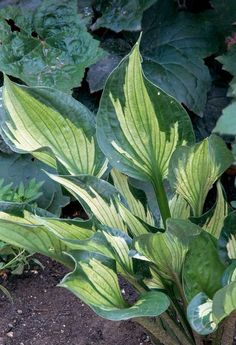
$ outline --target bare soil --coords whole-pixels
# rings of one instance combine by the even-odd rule
[[[95,315],[93,311],[67,290],[56,286],[64,276],[66,272],[65,268],[54,262],[44,258],[40,257],[41,262],[45,265],[45,270],[32,270],[19,277],[11,278],[6,282],[5,286],[11,294],[14,300],[13,304],[0,292],[0,345],[99,345],[151,345],[149,338],[139,326],[130,321],[122,322],[113,322],[105,320]]]

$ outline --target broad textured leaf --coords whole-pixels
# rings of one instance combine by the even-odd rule
[[[122,197],[114,187],[108,183],[95,177],[87,175],[78,177],[50,175],[50,177],[64,186],[73,195],[81,202],[85,209],[91,216],[94,215],[98,221],[107,226],[127,232],[129,228],[131,234],[136,236],[148,232],[146,228],[126,207],[123,203]]]
[[[91,307],[98,315],[111,320],[119,320],[145,316],[157,316],[166,310],[169,306],[169,299],[165,294],[157,292],[152,293],[152,292],[141,295],[139,300],[131,307],[125,302],[121,294],[118,282],[118,278],[115,270],[114,261],[98,254],[81,252],[71,253],[71,254],[75,261],[76,265],[74,272],[67,275],[60,284],[60,286],[67,288]]]
[[[0,173],[0,179],[3,178],[5,184],[13,183],[13,187],[17,187],[22,181],[25,185],[33,178],[40,183],[40,181],[44,182],[40,190],[42,194],[37,201],[38,207],[43,208],[56,215],[56,216],[60,216],[61,208],[65,206],[69,201],[69,197],[63,196],[61,188],[58,184],[54,182],[47,176],[43,170],[45,170],[52,173],[56,171],[43,163],[29,155],[9,154],[0,153],[1,168]]]
[[[183,279],[185,294],[189,301],[196,295],[201,292],[203,292],[210,298],[212,298],[214,294],[221,286],[221,278],[224,271],[225,267],[220,261],[217,251],[215,238],[208,233],[202,230],[202,233],[193,240],[190,245],[189,250],[184,263],[183,268]]]
[[[231,263],[226,269],[222,277],[222,285],[225,286],[231,283],[232,282],[236,281],[236,259],[234,259]]]
[[[167,219],[167,229],[165,233],[148,234],[137,237],[134,241],[134,246],[138,253],[142,255],[156,265],[161,276],[167,279],[174,281],[181,276],[182,267],[190,243],[193,239],[201,230],[198,226],[186,220],[174,219]]]
[[[106,166],[105,159],[96,142],[95,133],[95,120],[93,114],[83,105],[71,97],[57,90],[49,88],[30,88],[12,83],[6,76],[3,91],[3,103],[6,110],[1,120],[2,134],[14,151],[22,152],[30,152],[42,161],[48,162],[48,157],[53,159],[54,155],[61,164],[72,174],[78,174],[87,173],[93,175],[102,175]]]
[[[221,175],[233,162],[233,155],[227,148],[223,140],[215,135],[211,135],[210,137],[190,147],[179,147],[174,153],[171,159],[169,169],[169,179],[172,186],[176,191],[179,194],[191,205],[194,216],[201,216],[206,197],[212,186]]]
[[[103,27],[110,29],[116,32],[119,32],[123,30],[128,31],[137,31],[141,29],[141,22],[142,16],[144,11],[153,4],[157,0],[132,0],[128,1],[124,0],[114,0],[110,1],[102,0],[95,0],[95,7],[98,12],[102,13],[102,16],[98,18],[91,28],[94,30]]]
[[[58,261],[65,265],[69,267],[73,267],[72,259],[63,253],[67,251],[67,246],[56,236],[46,228],[46,227],[30,223],[29,221],[23,219],[20,224],[15,216],[10,216],[1,212],[0,215],[0,239],[5,242],[17,247],[23,248],[30,252],[35,252],[40,253]]]
[[[103,93],[97,117],[97,135],[99,144],[102,150],[106,155],[113,166],[122,172],[132,177],[143,180],[152,180],[164,178],[166,176],[170,157],[177,146],[193,142],[194,140],[191,123],[187,114],[181,105],[180,105],[171,97],[166,94],[151,83],[143,76],[141,65],[141,58],[139,52],[139,43],[136,44],[131,52],[112,73],[108,79]]]
[[[188,306],[187,311],[187,317],[190,324],[194,331],[202,335],[207,335],[213,332],[214,332],[217,327],[217,325],[213,320],[212,309],[213,301],[207,297],[206,293],[200,292],[192,299]]]
[[[235,309],[236,311],[236,280],[228,285],[216,292],[213,299],[213,319],[218,323],[226,317],[230,315]]]
[[[207,100],[207,94],[211,85],[211,77],[208,69],[203,59],[218,51],[218,41],[215,34],[215,28],[212,24],[210,18],[203,20],[201,15],[186,13],[188,12],[178,12],[173,0],[166,0],[164,1],[159,1],[145,13],[142,26],[143,32],[142,54],[144,59],[144,69],[145,73],[149,79],[168,93],[183,103],[194,112],[202,116],[203,111]]]
[[[235,23],[236,19],[236,4],[234,0],[210,0],[211,6],[212,4],[213,9],[206,12],[205,11],[204,17],[207,19],[212,21],[215,25],[215,29],[222,41],[232,32],[233,28],[233,24]]]
[[[232,260],[236,259],[236,210],[228,215],[224,222],[224,224],[220,237],[218,241],[218,249],[221,260],[226,264],[231,264]]]
[[[129,208],[133,214],[137,217],[141,219],[145,222],[153,226],[155,225],[155,222],[153,217],[150,211],[148,206],[144,207],[143,203],[136,197],[134,195],[132,192],[133,187],[130,186],[128,181],[128,177],[117,170],[116,169],[112,169],[111,174],[114,184],[114,185],[119,192],[123,195],[128,204]]]
[[[0,11],[0,39],[2,43],[0,49],[0,62],[1,70],[8,74],[19,78],[31,86],[41,85],[54,87],[63,91],[70,91],[74,86],[79,86],[84,74],[85,68],[91,65],[104,56],[104,52],[99,47],[99,42],[93,38],[87,31],[86,27],[82,19],[77,13],[77,0],[68,1],[64,0],[58,2],[54,0],[44,0],[34,13],[18,6],[5,8]],[[12,31],[8,21],[13,20],[18,30]]]

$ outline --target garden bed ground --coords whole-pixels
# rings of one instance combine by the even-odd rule
[[[13,305],[8,301],[6,297],[0,294],[0,308],[1,312],[0,325],[0,345],[94,345],[150,345],[148,338],[142,329],[130,321],[124,322],[111,322],[98,317],[85,305],[78,300],[73,294],[62,288],[56,287],[57,284],[66,273],[65,269],[58,264],[40,257],[41,262],[45,265],[45,269],[43,270],[26,272],[24,276],[10,279],[6,285],[14,300]]]

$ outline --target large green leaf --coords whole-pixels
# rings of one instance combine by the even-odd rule
[[[56,171],[49,167],[38,160],[34,158],[30,155],[8,154],[0,153],[1,168],[0,173],[0,178],[4,179],[4,184],[13,183],[13,188],[17,187],[22,181],[26,185],[33,177],[36,181],[40,182],[40,181],[44,182],[40,190],[42,194],[37,200],[38,207],[43,208],[56,215],[56,216],[60,216],[61,208],[66,205],[69,201],[68,197],[63,196],[60,186],[49,178],[42,169],[46,170],[52,173]]]
[[[196,295],[201,292],[203,292],[210,298],[212,298],[214,294],[221,286],[221,278],[224,271],[225,267],[220,261],[217,251],[215,238],[208,233],[203,230],[199,236],[198,236],[191,242],[188,253],[185,260],[183,270],[183,278],[184,288],[186,296],[189,301]]]
[[[207,297],[206,293],[200,292],[192,299],[188,306],[187,311],[187,316],[192,328],[193,328],[196,333],[203,335],[207,335],[215,331],[216,327],[217,329],[217,325],[213,320],[212,309],[213,301]]]
[[[1,70],[8,74],[19,78],[31,86],[41,85],[54,87],[63,91],[70,91],[74,86],[79,86],[84,74],[85,68],[91,65],[104,56],[104,52],[99,47],[99,42],[93,39],[87,31],[86,27],[81,18],[77,13],[77,1],[73,0],[69,1],[63,0],[59,2],[55,0],[44,0],[34,13],[28,10],[23,9],[19,6],[5,8],[0,11],[0,38],[1,42],[0,51],[0,62]],[[12,30],[8,20],[12,20],[18,28],[17,30]]]
[[[218,323],[233,312],[236,308],[236,281],[235,281],[227,285],[218,291],[216,293],[213,299],[213,319]]]
[[[64,254],[67,250],[67,246],[56,236],[45,227],[40,225],[32,224],[31,220],[23,219],[19,222],[19,217],[13,216],[3,212],[0,212],[0,240],[1,240],[10,244],[17,247],[23,248],[30,252],[37,252],[52,258],[56,260],[69,267],[73,267],[73,264],[69,256]]]
[[[149,316],[156,316],[161,314],[168,308],[170,303],[168,298],[163,292],[151,292],[141,295],[139,300],[132,306],[130,306],[124,300],[121,294],[118,282],[118,278],[115,270],[114,261],[98,254],[82,252],[72,252],[71,254],[76,264],[74,272],[67,275],[60,284],[60,286],[67,288],[86,303],[99,315],[110,320],[123,320],[136,317]]]
[[[104,0],[95,0],[95,7],[98,12],[102,14],[93,25],[91,29],[95,30],[101,27],[104,27],[112,30],[116,32],[119,32],[123,30],[130,31],[137,31],[141,29],[141,21],[143,12],[157,0],[132,0],[128,1],[124,0],[114,0],[110,1]]]
[[[105,159],[96,142],[95,133],[95,120],[93,114],[84,106],[70,96],[52,88],[30,88],[12,83],[6,76],[3,91],[3,103],[6,110],[3,114],[1,121],[2,134],[14,151],[22,152],[30,152],[38,158],[47,163],[50,159],[52,164],[56,164],[52,162],[54,155],[61,164],[72,174],[77,174],[88,173],[92,175],[102,175],[106,166]]]
[[[229,213],[224,222],[224,224],[220,237],[218,241],[218,248],[220,257],[222,261],[226,264],[231,264],[232,260],[236,259],[236,211]]]
[[[215,28],[212,24],[210,19],[202,19],[202,15],[194,14],[177,10],[177,6],[173,0],[166,0],[164,1],[159,1],[145,13],[142,26],[143,32],[143,41],[141,46],[141,50],[144,60],[144,69],[145,73],[149,79],[168,93],[186,105],[189,109],[202,116],[207,98],[207,94],[211,85],[211,77],[208,69],[203,59],[218,51],[218,41],[215,34]]]
[[[215,135],[211,135],[210,137],[190,147],[179,147],[174,153],[171,159],[169,169],[169,180],[176,192],[186,199],[191,206],[194,216],[201,216],[206,197],[212,186],[221,175],[233,162],[233,155],[227,148],[223,140]]]
[[[145,257],[157,266],[159,274],[167,279],[174,281],[180,278],[183,264],[190,243],[193,239],[201,230],[198,226],[186,220],[174,219],[167,219],[167,229],[165,233],[148,234],[137,237],[134,241],[134,246],[138,253]]]
[[[78,177],[64,176],[60,176],[49,174],[50,177],[64,186],[73,195],[81,202],[85,209],[91,216],[94,215],[98,221],[107,226],[127,232],[128,230],[135,236],[148,232],[146,228],[126,207],[123,203],[122,197],[114,187],[108,183],[95,177],[87,175],[82,175]]]
[[[97,134],[99,145],[108,158],[111,164],[119,170],[132,177],[143,180],[160,180],[166,176],[170,157],[177,146],[193,142],[194,139],[191,124],[189,118],[182,106],[177,103],[174,99],[166,94],[147,80],[142,73],[141,60],[138,41],[130,53],[111,74],[107,81],[101,100],[97,118]]]

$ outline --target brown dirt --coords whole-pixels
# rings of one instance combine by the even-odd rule
[[[150,345],[149,339],[142,329],[131,321],[121,322],[111,322],[98,317],[85,305],[77,298],[67,290],[56,286],[65,274],[66,270],[58,264],[44,258],[40,258],[45,266],[44,270],[31,271],[18,278],[11,278],[5,286],[9,290],[15,302],[12,305],[5,296],[0,293],[0,308],[1,312],[0,323],[0,345],[110,345]]]

